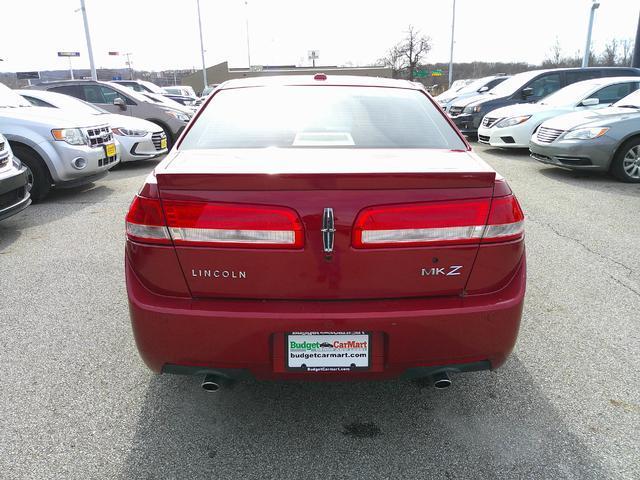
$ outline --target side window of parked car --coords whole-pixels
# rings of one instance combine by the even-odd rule
[[[566,81],[567,85],[581,81],[587,80],[595,78],[601,78],[601,70],[577,70],[575,71],[568,71],[565,73],[566,77]]]
[[[627,82],[608,86],[601,89],[590,96],[590,97],[599,99],[599,105],[607,105],[615,102],[626,96],[636,90],[638,83],[636,82]]]
[[[106,103],[112,104],[114,99],[118,97],[125,101],[126,104],[131,105],[136,105],[132,100],[123,94],[115,90],[105,86],[101,85],[100,87],[102,94],[106,101]]]
[[[40,99],[33,97],[23,95],[24,98],[29,101],[32,105],[40,107],[44,107],[51,108],[54,106]]]
[[[90,103],[95,104],[103,104],[107,103],[101,91],[100,86],[96,85],[83,85],[82,89],[84,96],[84,100]]]
[[[552,93],[553,93],[561,88],[561,81],[560,74],[554,73],[556,74],[550,74],[537,78],[526,86],[532,90],[532,94],[529,100],[539,99],[543,98]]]
[[[50,91],[63,94],[69,95],[80,99],[84,99],[83,94],[78,86],[74,85],[63,85],[65,86],[54,87],[48,90]]]

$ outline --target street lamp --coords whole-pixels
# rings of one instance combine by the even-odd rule
[[[130,79],[134,81],[134,76],[132,64],[130,57],[132,54],[132,52],[122,53],[115,51],[110,51],[109,50],[108,55],[113,56],[126,56],[127,60],[126,65],[129,69],[130,75]]]
[[[456,1],[457,0],[453,0],[452,19],[451,35],[450,56],[449,69],[448,82],[450,88],[453,81],[453,62],[454,40],[455,19]]]
[[[91,79],[96,82],[97,78],[97,74],[95,66],[90,35],[89,26],[85,4],[85,0],[80,0],[85,32],[91,72]]]
[[[591,7],[588,27],[586,41],[585,51],[582,63],[582,68],[588,67],[590,54],[591,41],[592,31],[595,13],[595,10],[599,8],[600,4],[599,0],[593,0]]]
[[[200,37],[201,55],[202,61],[203,83],[203,89],[207,87],[208,84],[207,77],[205,58],[205,54],[203,41],[202,26],[200,8],[200,0],[197,0],[197,7],[199,30]],[[174,85],[175,83],[175,71],[174,73]]]

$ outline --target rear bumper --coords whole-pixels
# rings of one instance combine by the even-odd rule
[[[515,346],[523,306],[526,279],[525,256],[508,285],[498,292],[478,296],[415,299],[352,301],[286,301],[198,300],[162,296],[152,293],[142,285],[126,259],[126,278],[132,327],[139,352],[149,368],[157,372],[180,373],[202,373],[219,372],[232,377],[251,376],[260,379],[304,379],[311,380],[334,379],[346,380],[390,378],[400,376],[425,376],[438,370],[466,371],[500,367]],[[372,333],[372,361],[370,370],[344,373],[327,372],[315,373],[289,371],[285,368],[284,333],[294,331],[366,331]]]

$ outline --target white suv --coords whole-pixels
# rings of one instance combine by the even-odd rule
[[[42,107],[34,107],[27,101],[4,85],[0,84],[0,131],[7,139],[15,156],[27,167],[28,181],[33,201],[41,200],[48,194],[52,186],[60,188],[71,187],[93,181],[107,174],[108,170],[119,162],[119,147],[114,140],[110,126],[91,115],[77,115]]]

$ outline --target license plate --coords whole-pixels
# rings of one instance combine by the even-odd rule
[[[115,144],[111,143],[105,145],[105,149],[107,157],[111,157],[116,155],[116,148]]]
[[[367,369],[370,367],[370,334],[363,332],[295,332],[285,335],[286,342],[285,346],[288,369],[317,372],[328,371],[347,371]]]
[[[161,149],[163,149],[167,148],[167,140],[166,138],[162,138],[160,143]]]

